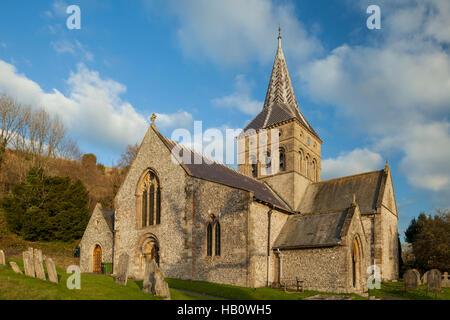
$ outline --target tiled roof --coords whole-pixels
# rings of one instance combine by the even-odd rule
[[[115,215],[115,211],[111,210],[101,209],[102,211],[103,216],[109,227],[112,233],[114,230],[114,225]]]
[[[331,211],[346,208],[352,203],[352,197],[354,193],[362,215],[372,213],[376,211],[378,198],[382,187],[385,182],[385,170],[380,170],[371,172],[314,183],[310,184],[307,188],[302,201],[298,210],[302,213],[313,213]]]
[[[290,211],[290,208],[281,200],[277,196],[267,185],[251,177],[244,175],[225,165],[208,158],[203,155],[173,141],[162,135],[156,129],[155,131],[171,151],[177,145],[183,152],[179,156],[185,156],[190,161],[182,161],[183,166],[187,168],[189,174],[195,177],[241,189],[252,191],[256,199],[273,205],[284,210]]]

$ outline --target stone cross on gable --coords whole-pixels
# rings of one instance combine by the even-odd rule
[[[151,121],[151,125],[154,126],[155,126],[155,121],[157,117],[158,116],[154,113],[153,113],[150,119]]]

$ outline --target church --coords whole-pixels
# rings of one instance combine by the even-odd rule
[[[305,289],[329,292],[362,292],[367,290],[368,267],[372,266],[379,272],[382,281],[398,279],[398,215],[389,163],[379,170],[325,181],[321,181],[321,152],[322,140],[300,111],[290,78],[279,35],[276,55],[263,108],[247,126],[238,138],[238,155],[244,160],[236,170],[218,162],[200,161],[173,161],[172,150],[180,145],[159,133],[153,119],[127,175],[115,198],[115,212],[110,212],[97,206],[80,243],[81,253],[80,266],[83,272],[99,271],[100,263],[111,262],[116,266],[120,255],[126,253],[129,257],[129,277],[142,280],[146,261],[154,257],[166,277],[204,281],[248,287],[279,286],[301,280]],[[251,157],[251,150],[260,147],[254,140],[255,133],[269,129],[277,129],[279,141],[277,159],[270,164],[277,167],[273,174],[262,174],[267,164]],[[182,147],[184,151],[202,160],[203,155]]]

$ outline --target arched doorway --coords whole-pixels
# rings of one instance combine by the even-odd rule
[[[158,242],[155,238],[151,237],[145,240],[142,246],[142,252],[145,262],[147,262],[151,260],[151,259],[155,259],[156,262],[159,267],[160,258],[159,251],[159,246]]]
[[[101,245],[96,245],[93,252],[93,272],[96,273],[101,273],[102,271],[102,250],[100,246]]]
[[[360,279],[360,273],[361,253],[361,248],[357,237],[355,237],[353,241],[352,248],[351,258],[352,260],[352,287],[356,289],[360,288],[359,287]]]

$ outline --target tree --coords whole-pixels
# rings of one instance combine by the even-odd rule
[[[22,236],[25,240],[36,241],[52,241],[56,240],[67,241],[81,238],[89,219],[88,204],[88,193],[82,182],[78,180],[71,182],[70,178],[62,177],[53,177],[45,176],[42,169],[33,168],[28,174],[24,182],[15,186],[11,195],[3,199],[0,204],[4,210],[7,226],[10,231]]]
[[[426,225],[427,219],[425,213],[421,212],[423,213],[420,213],[417,220],[414,217],[413,219],[405,232],[405,236],[406,242],[410,243],[414,243],[417,236],[422,230],[425,223]]]
[[[125,174],[129,169],[130,167],[137,155],[139,149],[139,145],[137,143],[133,145],[127,145],[125,152],[121,154],[121,158],[117,166],[116,167],[120,170],[122,170]]]

